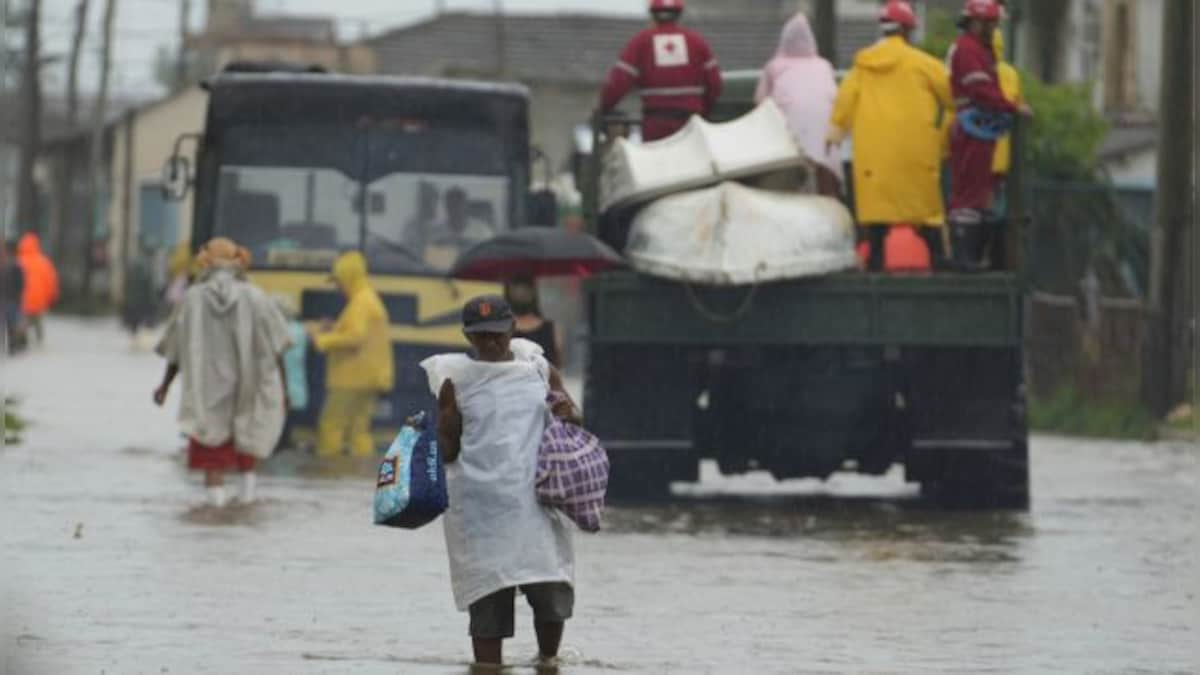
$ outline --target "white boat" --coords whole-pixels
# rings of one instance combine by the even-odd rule
[[[618,138],[605,155],[601,180],[601,207],[603,211],[642,204],[681,191],[714,185],[729,180],[755,177],[808,165],[808,160],[788,129],[786,118],[776,103],[769,98],[749,113],[731,122],[714,124],[694,115],[683,129],[668,138],[641,144]]]
[[[633,268],[660,278],[710,285],[744,285],[823,275],[856,267],[854,223],[851,214],[839,200],[823,196],[765,191],[727,181],[717,186],[665,197],[644,208],[635,218],[625,253]]]

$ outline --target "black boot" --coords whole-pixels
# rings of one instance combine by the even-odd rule
[[[951,214],[949,221],[952,249],[951,258],[953,268],[963,272],[984,272],[988,267],[985,257],[987,253],[990,231],[978,211],[961,210]]]

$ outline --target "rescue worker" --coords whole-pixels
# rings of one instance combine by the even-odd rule
[[[379,396],[394,389],[394,373],[392,345],[389,333],[390,320],[382,300],[369,283],[366,260],[361,253],[354,251],[342,255],[333,266],[333,278],[348,302],[336,322],[326,330],[309,328],[315,350],[327,355],[325,400],[318,424],[317,454],[324,457],[340,455],[348,443],[352,456],[370,457],[376,452],[371,430],[371,422]]]
[[[967,0],[960,21],[962,33],[952,47],[949,60],[956,115],[950,141],[951,184],[949,214],[954,261],[958,268],[969,271],[984,269],[988,246],[994,182],[993,165],[997,139],[1011,127],[1011,114],[1031,114],[1028,105],[1014,103],[1005,97],[999,85],[993,37],[1002,12],[995,0]]]
[[[874,45],[859,52],[852,67],[839,88],[827,139],[830,146],[839,144],[848,135],[853,135],[853,184],[857,222],[864,227],[869,245],[868,270],[879,271],[883,268],[885,240],[891,225],[916,226],[931,250],[935,263],[942,258],[945,216],[940,185],[941,135],[939,124],[942,110],[952,107],[947,71],[941,62],[910,45],[909,40],[918,23],[910,3],[893,0],[882,8],[879,19],[884,38]]]
[[[31,232],[22,236],[18,245],[18,260],[24,275],[24,289],[22,299],[22,311],[25,320],[39,344],[44,340],[43,316],[59,299],[59,281],[57,272],[52,262],[42,251],[38,236]]]
[[[681,27],[678,22],[684,10],[684,0],[650,0],[650,12],[655,25],[636,35],[621,52],[619,59],[610,72],[601,94],[601,113],[610,113],[634,88],[638,89],[642,102],[642,135],[644,140],[651,141],[668,137],[683,127],[692,115],[706,116],[719,98],[722,90],[722,79],[719,64],[709,45],[699,34]]]

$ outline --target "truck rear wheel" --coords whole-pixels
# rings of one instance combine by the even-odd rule
[[[1030,501],[1028,453],[1026,444],[1020,443],[1006,449],[950,448],[936,451],[932,456],[924,460],[927,464],[926,475],[921,484],[922,495],[939,506],[949,508],[982,509],[1028,509]]]
[[[914,432],[905,468],[910,480],[920,483],[923,495],[936,505],[951,508],[992,509],[1027,509],[1030,504],[1028,430],[1021,351],[1009,349],[946,349],[917,350],[906,356],[911,386],[908,395]]]

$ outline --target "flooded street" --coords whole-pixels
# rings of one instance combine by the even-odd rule
[[[1037,437],[1032,445],[1034,509],[1028,514],[956,514],[926,510],[896,473],[881,480],[839,475],[827,485],[807,480],[778,485],[763,476],[721,479],[707,466],[703,485],[684,487],[681,501],[668,507],[613,511],[608,531],[596,536],[576,535],[578,603],[565,637],[564,674],[605,673],[1198,672],[1200,662],[1200,452],[1183,444],[1110,443]],[[373,466],[318,467],[292,453],[278,458],[261,479],[259,504],[215,518],[193,508],[202,490],[184,470],[173,401],[161,412],[149,401],[163,364],[151,354],[135,351],[114,323],[61,320],[49,324],[49,346],[2,365],[3,388],[21,398],[21,413],[33,423],[23,446],[0,450],[0,671],[3,675],[98,673],[467,673],[467,618],[453,607],[440,525],[406,533],[370,525]],[[526,665],[536,654],[528,609],[519,603],[517,638],[506,646],[507,662]]]

